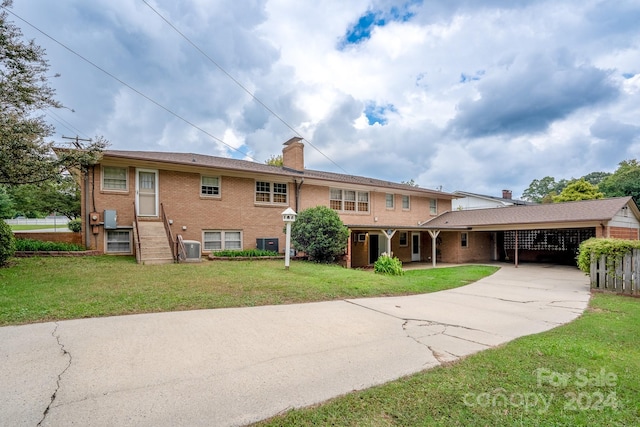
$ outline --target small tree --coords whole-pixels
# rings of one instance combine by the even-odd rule
[[[552,196],[553,203],[585,200],[603,199],[604,195],[603,193],[598,191],[598,186],[591,184],[584,179],[580,179],[572,182],[565,187],[558,196]]]
[[[296,220],[292,225],[291,230],[291,237],[293,245],[296,249],[304,252],[317,262],[333,262],[336,257],[344,253],[348,239],[348,230],[334,210],[324,206],[319,206],[307,209],[299,213]]]
[[[5,264],[8,259],[12,257],[15,252],[15,239],[12,231],[10,227],[0,218],[0,266]]]
[[[271,155],[265,162],[265,164],[273,166],[277,166],[279,167],[283,166],[283,156],[281,155]]]

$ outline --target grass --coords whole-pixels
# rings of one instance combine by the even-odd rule
[[[26,258],[12,259],[8,267],[0,268],[0,326],[66,319],[153,312],[297,303],[363,297],[401,295],[432,292],[468,284],[495,272],[496,267],[484,266],[469,266],[407,271],[405,275],[392,277],[361,270],[347,269],[332,265],[322,265],[305,262],[292,262],[290,270],[285,271],[282,261],[250,261],[205,262],[197,264],[137,265],[132,257],[99,256],[74,258]]]
[[[599,425],[616,426],[640,426],[640,347],[637,340],[640,327],[640,300],[613,295],[595,294],[591,300],[588,310],[576,321],[541,334],[521,338],[500,347],[481,352],[448,366],[443,366],[376,387],[337,398],[317,407],[297,410],[257,424],[262,426],[557,426]]]
[[[9,225],[12,231],[19,231],[32,230],[49,229],[53,230],[54,228],[59,230],[62,229],[68,230],[67,224],[49,225],[39,225],[31,224],[17,225],[13,225]]]

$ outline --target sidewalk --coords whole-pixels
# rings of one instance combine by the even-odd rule
[[[589,295],[588,277],[573,267],[526,265],[517,268],[505,264],[496,274],[465,287],[430,294],[390,298],[376,298],[306,304],[178,312],[75,320],[0,328],[0,402],[0,425],[25,426],[43,425],[122,426],[237,426],[260,420],[295,407],[308,406],[351,391],[382,383],[530,334],[544,331],[577,318],[587,306]]]

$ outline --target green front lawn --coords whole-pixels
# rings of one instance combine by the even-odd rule
[[[432,292],[464,285],[493,273],[498,268],[489,266],[468,266],[408,271],[402,276],[393,277],[376,274],[371,271],[348,269],[333,265],[322,265],[306,262],[292,262],[289,270],[285,272],[283,261],[206,261],[196,264],[138,265],[132,257],[99,256],[72,258],[30,258],[12,259],[8,267],[0,268],[0,325],[17,324],[65,319],[166,311],[297,303],[363,297],[401,295]]]
[[[337,398],[317,407],[292,411],[284,415],[258,424],[264,426],[513,426],[640,426],[640,299],[611,295],[597,294],[592,299],[586,313],[574,322],[541,334],[521,338],[500,347],[484,351],[447,366],[443,366],[383,385]]]

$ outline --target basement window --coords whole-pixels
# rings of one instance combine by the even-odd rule
[[[127,254],[131,254],[131,230],[106,230],[106,252],[109,253]]]
[[[206,251],[233,250],[242,250],[242,235],[241,231],[211,230],[213,231],[204,231],[203,236],[204,247],[203,250]]]

